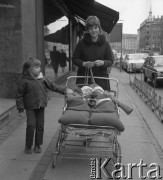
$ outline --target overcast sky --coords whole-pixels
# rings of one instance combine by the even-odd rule
[[[106,6],[119,12],[120,16],[120,22],[123,23],[123,33],[130,34],[137,34],[137,30],[140,26],[141,23],[148,17],[150,9],[150,5],[151,7],[153,16],[154,14],[155,16],[155,17],[163,15],[163,0],[95,0],[98,2]],[[51,32],[51,33],[56,31],[56,30],[60,29],[68,23],[66,17],[64,17],[61,19],[56,21],[55,24],[47,26],[50,28]]]
[[[163,15],[163,0],[95,0],[98,2],[106,6],[119,12],[120,18],[119,18],[123,24],[123,33],[133,34],[137,34],[137,30],[140,26],[141,23],[148,17],[150,9],[150,7],[151,5],[152,15],[159,16]]]

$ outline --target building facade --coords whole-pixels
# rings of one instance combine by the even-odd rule
[[[139,30],[138,28],[139,40],[139,50],[142,52],[155,53],[157,51],[158,54],[162,54],[163,52],[163,16],[159,17],[160,16],[154,17],[156,16],[152,16],[152,11],[150,10],[148,18],[144,20],[141,24]]]
[[[137,52],[138,48],[138,46],[137,35],[135,34],[123,34],[122,37],[122,43],[120,42],[110,42],[110,44],[112,48],[113,49],[120,53],[121,51],[121,47],[122,49],[122,54],[133,53]]]
[[[123,34],[122,47],[124,54],[131,53],[136,53],[138,48],[137,35],[135,34]]]
[[[43,67],[44,65],[44,34],[43,25],[44,27],[43,20],[43,1],[31,0],[15,0],[17,1],[9,0],[1,1],[0,2],[0,60],[0,98],[15,98],[15,94],[17,89],[17,85],[22,72],[22,66],[25,60],[31,57],[35,57],[41,60]]]

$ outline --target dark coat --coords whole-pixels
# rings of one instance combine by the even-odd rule
[[[19,84],[18,89],[16,96],[16,102],[17,108],[19,111],[23,111],[25,109],[37,109],[41,107],[46,107],[47,105],[47,89],[63,94],[65,94],[65,88],[58,87],[55,83],[53,83],[50,81],[45,77],[44,77],[40,79],[35,79],[29,75],[22,78]]]
[[[99,67],[95,66],[92,69],[94,77],[95,76],[104,77],[108,77],[108,67],[111,67],[112,63],[113,65],[114,58],[113,53],[110,46],[108,41],[107,41],[105,36],[104,34],[100,34],[98,38],[97,42],[93,42],[92,43],[91,38],[89,33],[85,33],[83,39],[80,40],[75,49],[73,56],[73,62],[78,68],[77,75],[80,76],[85,76],[86,68],[82,66],[83,62],[91,61],[93,62],[97,60],[102,60],[104,61],[104,65]],[[100,85],[103,89],[108,90],[109,90],[110,87],[108,83],[107,84],[105,80],[99,80],[95,82]],[[83,80],[79,79],[76,82],[80,84],[83,83]]]
[[[50,54],[50,56],[52,64],[57,65],[55,64],[59,64],[60,58],[61,55],[59,51],[51,51]]]
[[[61,54],[60,63],[60,67],[66,67],[66,65],[67,57],[65,52],[62,52]]]

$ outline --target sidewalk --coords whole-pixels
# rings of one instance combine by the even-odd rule
[[[18,127],[15,130],[4,142],[0,144],[0,180],[29,180],[27,179],[35,180],[39,179],[54,180],[72,179],[77,180],[89,180],[90,170],[87,165],[81,163],[80,169],[77,161],[73,162],[73,168],[71,168],[71,160],[67,160],[66,163],[63,163],[61,168],[52,169],[50,163],[51,154],[51,150],[56,141],[59,124],[58,123],[58,119],[61,115],[64,102],[63,96],[55,94],[49,101],[48,106],[45,113],[45,128],[44,143],[42,147],[42,153],[29,155],[24,154],[25,130],[25,121]],[[127,164],[131,163],[135,163],[139,164],[142,158],[144,163],[147,163],[147,167],[144,168],[144,176],[150,169],[149,165],[152,163],[156,163],[160,166],[161,170],[161,174],[163,177],[163,144],[162,140],[163,134],[163,129],[161,124],[152,113],[145,105],[129,85],[128,74],[127,74],[116,69],[112,69],[110,77],[115,78],[119,80],[119,100],[130,106],[134,108],[134,110],[131,115],[127,115],[120,109],[120,117],[125,127],[125,131],[118,137],[122,150],[122,162],[127,169]],[[138,176],[138,169],[134,167],[133,172],[133,179],[136,180],[140,179]],[[3,133],[0,130],[0,137]]]

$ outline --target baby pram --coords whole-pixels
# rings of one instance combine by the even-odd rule
[[[115,163],[121,163],[121,147],[119,142],[118,141],[117,136],[121,134],[121,132],[116,128],[112,126],[106,126],[88,124],[76,123],[69,123],[65,124],[60,121],[60,127],[56,145],[53,155],[52,162],[52,168],[56,167],[58,160],[60,160],[63,158],[83,158],[81,159],[89,158],[89,159],[97,157],[104,158],[102,157],[108,158],[112,157],[111,158],[113,167]],[[115,89],[110,91],[114,92],[113,93],[115,97],[118,97],[118,80],[114,79],[115,78],[99,77],[94,77],[94,79],[98,79],[109,80],[111,85],[112,85],[112,80],[114,84],[115,82]],[[70,83],[73,79],[80,78],[85,78],[85,76],[69,76],[67,79],[66,86],[68,89],[69,85],[69,81]],[[67,98],[65,95],[65,104],[63,110],[63,115],[66,113],[68,108],[67,103]],[[116,112],[119,118],[119,110],[117,105],[116,107]],[[87,77],[92,79],[92,76]],[[81,113],[81,111],[77,112]],[[76,110],[75,113],[77,113]]]

